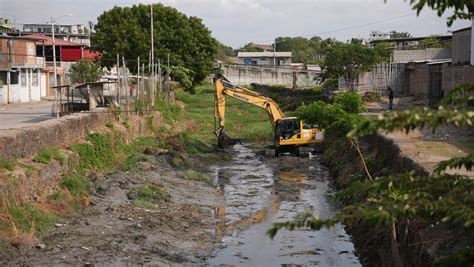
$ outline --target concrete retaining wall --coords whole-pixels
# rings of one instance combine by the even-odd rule
[[[226,77],[235,85],[248,85],[254,83],[269,85],[282,85],[291,87],[295,81],[297,86],[309,86],[316,85],[316,79],[319,75],[319,71],[311,71],[295,69],[288,67],[256,66],[258,65],[223,65],[222,68]]]
[[[105,110],[92,113],[81,113],[65,116],[57,120],[52,120],[41,122],[36,125],[18,129],[0,131],[0,156],[8,158],[26,158],[35,156],[38,150],[43,147],[52,146],[65,146],[81,139],[91,130],[96,131],[105,127],[107,121],[111,119],[113,115]]]

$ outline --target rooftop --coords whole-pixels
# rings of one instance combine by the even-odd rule
[[[23,35],[22,38],[27,39],[33,39],[37,40],[36,45],[52,46],[53,44],[53,38],[50,36],[39,34],[30,34],[26,35]],[[60,46],[69,46],[71,47],[84,46],[84,45],[77,43],[66,41],[61,39],[55,38],[55,45]]]
[[[290,58],[292,57],[292,53],[290,52],[239,52],[237,57],[241,58],[244,57],[250,58],[261,57],[259,58],[266,57],[272,58],[275,57],[285,57]]]

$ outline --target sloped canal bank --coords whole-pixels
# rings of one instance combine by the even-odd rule
[[[234,161],[224,164],[219,164],[211,167],[211,173],[215,184],[224,194],[224,205],[214,211],[215,216],[218,222],[215,233],[217,238],[222,238],[222,244],[215,249],[207,263],[213,265],[267,266],[289,265],[360,266],[358,259],[354,254],[354,246],[341,224],[333,228],[314,232],[306,230],[280,231],[273,241],[265,234],[273,222],[291,220],[299,213],[305,211],[313,212],[323,218],[331,217],[336,208],[329,202],[329,196],[333,191],[329,186],[329,175],[327,169],[321,165],[318,159],[299,158],[290,156],[269,159],[265,158],[259,158],[251,149],[237,144],[232,151]]]

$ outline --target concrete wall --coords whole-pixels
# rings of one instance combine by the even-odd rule
[[[452,66],[446,67],[443,71],[442,80],[443,88],[446,94],[454,88],[459,85],[466,84],[474,84],[474,66],[466,65],[462,66]]]
[[[104,127],[106,123],[113,115],[105,111],[95,113],[81,113],[65,116],[57,120],[50,120],[39,123],[33,126],[0,132],[0,156],[11,158],[24,158],[33,157],[41,147],[52,146],[67,145],[84,137],[88,131],[92,130],[96,131]]]
[[[429,70],[426,64],[417,64],[415,65],[409,66],[406,68],[407,86],[407,92],[409,96],[420,98],[426,98],[429,94]]]
[[[452,60],[453,65],[454,64],[469,64],[470,62],[471,50],[471,31],[469,30],[466,30],[456,33],[453,34]]]
[[[316,84],[315,78],[320,74],[316,71],[306,71],[296,70],[292,68],[284,67],[269,67],[263,66],[241,65],[223,65],[222,68],[226,77],[235,85],[246,85],[254,83],[270,85],[277,85],[292,86],[295,79],[297,86],[311,86]]]
[[[394,50],[393,58],[395,63],[405,63],[419,61],[427,60],[444,59],[452,59],[451,52],[451,48],[428,48],[430,49],[418,50]]]

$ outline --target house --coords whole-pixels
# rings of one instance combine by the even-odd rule
[[[427,38],[435,38],[437,41],[442,42],[448,42],[452,40],[452,35],[438,35],[434,36],[428,36],[416,37],[400,38],[378,39],[370,39],[369,44],[370,47],[374,47],[376,45],[380,43],[386,43],[391,45],[394,49],[395,50],[400,50],[413,49],[417,47],[418,47],[420,41],[424,40]]]
[[[54,24],[54,33],[56,38],[66,40],[64,41],[74,42],[86,46],[90,46],[90,30],[82,24]],[[52,36],[52,30],[51,24],[23,24],[23,34],[40,34],[50,36]]]
[[[47,95],[48,91],[48,87],[47,76],[45,72],[45,62],[43,57],[38,57],[36,51],[36,40],[28,38],[5,36],[0,35],[0,104],[19,102],[39,101],[42,97]]]
[[[391,35],[390,33],[386,33],[379,31],[372,31],[370,35],[369,41],[383,40],[390,39]]]
[[[0,19],[0,34],[3,33],[8,33],[17,31],[16,29],[12,27],[12,24],[10,20],[9,19],[1,18]]]
[[[393,50],[393,62],[396,63],[423,62],[434,61],[451,61],[452,55],[452,48],[430,48],[426,49],[406,50]]]
[[[239,52],[237,58],[239,64],[252,65],[275,66],[290,66],[291,62],[292,52]]]
[[[101,53],[95,51],[84,45],[55,38],[57,72],[59,75],[58,80],[58,84],[63,84],[69,73],[71,64],[82,59],[87,59],[94,60],[101,56]],[[43,56],[46,61],[46,68],[51,71],[54,71],[53,55],[53,38],[49,36],[38,34],[32,34],[30,35],[21,36],[24,38],[29,38],[36,41],[36,53]],[[53,81],[54,76],[52,76],[50,81]]]
[[[471,57],[473,52],[472,31],[472,27],[467,27],[453,32],[452,60],[453,64],[463,65],[468,64],[474,65],[471,61]]]

